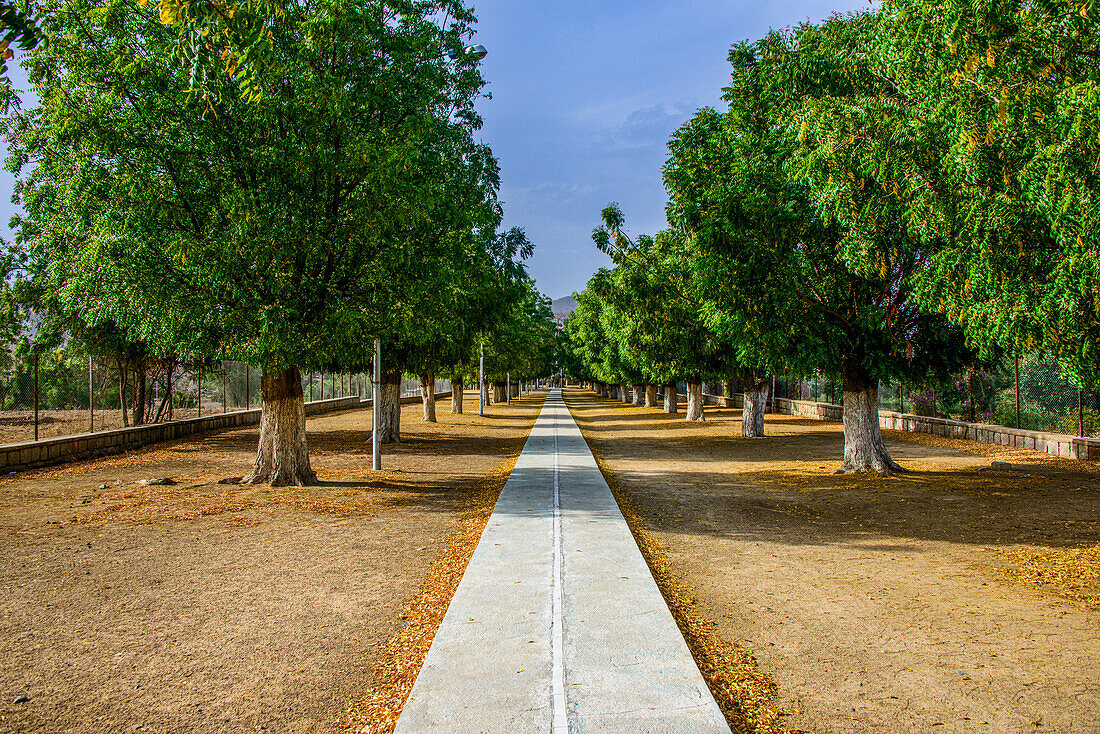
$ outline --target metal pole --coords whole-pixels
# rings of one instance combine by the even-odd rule
[[[511,395],[510,388],[510,370],[506,374],[506,404],[510,404],[510,399]]]
[[[197,393],[198,417],[202,418],[201,417],[201,392],[202,388],[201,373],[201,369],[197,376],[197,384],[198,382]]]
[[[1079,435],[1082,439],[1085,436],[1084,431],[1083,408],[1083,390],[1080,386],[1078,389],[1078,399],[1079,421]]]
[[[94,432],[94,408],[93,375],[93,367],[91,354],[88,359],[89,371],[89,433]]]
[[[250,367],[246,362],[245,369],[245,383],[246,399],[245,404],[246,409],[250,408]]]
[[[484,345],[482,341],[480,347],[479,370],[479,416],[484,416]]]
[[[380,441],[379,428],[381,418],[380,401],[381,366],[381,338],[375,340],[374,349],[372,404],[372,414],[373,418],[372,431],[372,447],[373,469],[377,471],[381,469]]]
[[[34,440],[39,441],[39,355],[36,353],[34,357]]]
[[[223,360],[222,390],[223,394],[223,413],[227,413],[227,400],[226,383],[227,363]]]
[[[1015,410],[1016,428],[1020,429],[1020,394],[1019,371],[1019,359],[1018,355],[1015,359]]]

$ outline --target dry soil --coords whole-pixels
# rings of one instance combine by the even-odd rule
[[[740,438],[739,410],[708,408],[706,423],[686,424],[683,419],[573,391],[567,401],[621,501],[634,516],[642,542],[658,549],[649,555],[656,574],[694,600],[670,600],[715,635],[741,649],[747,662],[776,684],[771,703],[782,712],[778,718],[734,721],[736,729],[823,732],[1100,732],[1100,467],[1038,453],[899,432],[886,432],[888,450],[910,473],[892,477],[837,475],[844,439],[840,424],[768,414],[764,439]],[[700,645],[694,633],[687,635],[705,672],[714,646]],[[1013,472],[985,471],[993,458],[1013,463]]]
[[[258,441],[255,427],[205,435],[113,458],[4,477],[0,489],[0,731],[317,732],[371,724],[360,717],[363,692],[373,688],[410,616],[418,616],[418,636],[429,640],[435,628],[422,622],[441,616],[454,588],[432,576],[460,577],[479,530],[468,519],[486,517],[541,407],[541,393],[477,417],[475,392],[464,416],[451,416],[448,399],[439,401],[439,424],[422,424],[419,404],[403,408],[404,442],[385,451],[383,473],[370,471],[370,411],[361,409],[308,420],[312,464],[324,483],[310,488],[278,489],[218,484],[247,471]],[[137,481],[165,477],[178,483],[168,486],[141,486]],[[404,697],[390,695],[385,705],[398,709]],[[370,715],[393,718],[375,707]]]

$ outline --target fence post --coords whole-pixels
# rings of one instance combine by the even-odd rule
[[[94,432],[94,393],[93,370],[92,356],[89,354],[88,363],[89,391],[89,433]]]
[[[34,356],[34,440],[39,441],[39,356],[36,352]]]
[[[1078,390],[1078,399],[1079,421],[1079,436],[1083,439],[1085,435],[1084,431],[1083,408],[1083,388],[1079,387]]]
[[[227,362],[223,360],[222,386],[223,398],[223,414],[227,412],[227,397],[226,386],[227,382],[226,378],[227,368]]]
[[[1017,355],[1015,358],[1015,425],[1016,429],[1020,429],[1020,395],[1019,372],[1019,358]]]

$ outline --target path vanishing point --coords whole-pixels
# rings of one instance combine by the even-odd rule
[[[730,731],[664,601],[618,507],[558,389],[551,393],[501,494],[430,649],[396,727],[397,734],[447,733],[653,734],[726,733]]]

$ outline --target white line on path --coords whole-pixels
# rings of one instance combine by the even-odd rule
[[[551,597],[552,601],[552,658],[553,734],[569,734],[564,688],[563,637],[563,616],[562,612],[563,590],[561,519],[558,438],[558,429],[555,425],[554,439],[553,479],[554,483],[554,526],[553,551],[554,565]]]

